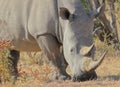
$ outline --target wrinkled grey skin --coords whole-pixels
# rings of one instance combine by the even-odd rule
[[[89,51],[85,53],[81,51],[82,48],[91,46],[93,43],[93,38],[92,34],[93,28],[93,20],[95,16],[101,14],[99,13],[104,12],[100,9],[94,11],[89,13],[86,13],[80,1],[81,0],[0,0],[0,39],[4,38],[8,40],[12,40],[14,45],[14,46],[11,50],[11,57],[13,60],[12,67],[14,67],[15,71],[13,71],[17,74],[16,68],[18,64],[16,64],[18,60],[14,61],[14,57],[15,58],[19,59],[19,51],[38,51],[42,50],[46,57],[50,60],[51,64],[59,70],[55,72],[53,76],[54,79],[70,79],[70,74],[69,76],[66,72],[66,68],[68,64],[73,74],[73,80],[76,81],[83,81],[96,78],[97,77],[95,72],[94,71],[97,67],[97,66],[91,69],[89,69],[89,65],[92,66],[91,64],[86,65],[87,68],[88,66],[88,71],[85,67],[85,66],[86,62],[85,61],[91,60],[94,56],[95,48],[94,44]],[[60,50],[61,44],[63,48],[61,52],[60,51]]]

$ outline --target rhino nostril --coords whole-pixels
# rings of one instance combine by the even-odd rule
[[[75,48],[71,48],[70,51],[70,53],[74,54],[75,50]]]

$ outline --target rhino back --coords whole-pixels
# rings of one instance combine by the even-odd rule
[[[57,0],[34,0],[31,10],[29,21],[29,30],[32,35],[36,37],[42,34],[47,34],[45,33],[49,34],[56,35],[55,32],[58,27],[58,9]]]
[[[21,50],[38,50],[39,48],[35,40],[35,37],[38,35],[46,33],[55,34],[54,32],[55,30],[56,24],[55,26],[57,16],[55,10],[56,9],[54,5],[56,4],[55,0],[0,0],[0,39],[3,38],[5,38],[9,40],[13,40],[13,42],[16,47],[16,49]],[[27,48],[26,46],[27,44]]]

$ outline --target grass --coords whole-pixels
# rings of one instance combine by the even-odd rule
[[[6,80],[4,84],[0,84],[0,87],[34,87],[32,86],[37,87],[119,87],[120,83],[120,59],[120,55],[116,55],[115,52],[112,47],[109,47],[104,44],[98,40],[97,39],[96,43],[95,43],[97,47],[96,51],[97,55],[100,54],[103,49],[107,49],[109,50],[108,53],[105,58],[103,62],[96,70],[97,74],[98,74],[98,78],[97,80],[82,82],[63,81],[52,81],[51,82],[50,77],[52,73],[55,69],[51,68],[48,62],[43,56],[40,59],[41,53],[42,52],[40,52],[35,55],[34,54],[36,53],[32,53],[32,55],[29,54],[24,52],[21,53],[21,57],[19,61],[18,67],[19,77],[17,81],[14,85],[11,82],[7,81]],[[68,73],[72,74],[69,68],[69,67],[67,69]],[[39,62],[40,61],[42,62]]]
[[[49,78],[51,74],[53,69],[47,64],[39,65],[35,63],[34,63],[30,60],[33,60],[29,58],[24,55],[25,56],[22,56],[19,62],[19,64],[18,68],[20,76],[17,81],[15,85],[14,85],[9,82],[7,82],[3,85],[5,86],[1,85],[0,87],[4,86],[7,87],[34,87],[32,86],[37,87],[119,87],[120,83],[120,58],[119,58],[120,56],[111,56],[107,55],[105,59],[101,65],[100,66],[96,71],[98,75],[98,79],[94,81],[79,82],[65,81],[51,81]],[[69,69],[68,67],[68,72],[71,73]],[[21,53],[24,54],[26,53]],[[29,60],[29,65],[28,63]],[[26,61],[23,61],[24,60]]]

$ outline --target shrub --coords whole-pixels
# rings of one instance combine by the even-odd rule
[[[3,38],[0,42],[0,82],[4,82],[8,80],[9,76],[8,62],[8,58],[10,55],[10,48],[12,45],[11,41],[8,41],[4,39]]]

